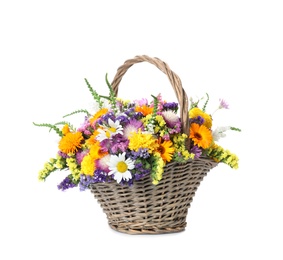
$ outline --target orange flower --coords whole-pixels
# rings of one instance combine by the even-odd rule
[[[77,148],[81,148],[81,143],[84,139],[81,132],[77,132],[73,133],[69,132],[71,133],[68,133],[64,136],[62,138],[59,143],[59,148],[63,153],[67,154],[76,152],[79,149]]]
[[[96,140],[96,136],[100,133],[97,131],[98,130],[94,131],[90,137],[86,141],[87,146],[90,146],[96,143],[97,142],[99,141]]]
[[[63,136],[64,135],[65,135],[70,132],[69,125],[67,124],[65,124],[62,129]]]
[[[173,155],[175,148],[174,150],[173,143],[169,140],[167,141],[165,140],[162,142],[160,137],[158,141],[159,147],[158,145],[157,151],[160,155],[164,161],[170,162],[172,159],[172,155]]]
[[[189,137],[193,140],[194,144],[205,149],[209,147],[211,143],[213,138],[212,137],[211,131],[205,126],[203,125],[199,125],[195,123],[192,123],[190,129],[190,135]]]
[[[145,105],[141,106],[137,106],[135,109],[136,112],[140,112],[145,116],[146,116],[153,113],[153,109],[154,109],[153,107],[149,107]]]

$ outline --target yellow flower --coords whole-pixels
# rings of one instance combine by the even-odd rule
[[[166,125],[166,123],[163,117],[159,115],[155,115],[157,116],[155,118],[159,126],[161,127],[165,125]]]
[[[153,134],[143,133],[139,130],[139,132],[133,132],[131,136],[129,138],[129,149],[136,151],[137,151],[141,148],[147,148],[149,153],[151,153],[158,148],[158,144],[156,139],[151,135]]]
[[[207,127],[203,125],[199,125],[195,123],[192,123],[190,129],[190,136],[189,136],[193,141],[195,145],[199,145],[198,146],[203,148],[204,149],[208,148],[211,145],[212,141],[212,136],[211,132]]]
[[[98,141],[94,143],[91,147],[89,153],[92,158],[96,160],[97,159],[99,159],[103,157],[109,153],[107,152],[105,152],[101,150],[101,147],[99,142]]]
[[[174,152],[175,148],[174,150],[173,144],[170,140],[166,141],[166,140],[162,142],[160,138],[158,141],[159,147],[158,145],[157,151],[160,155],[164,161],[170,162],[172,160],[172,156]]]
[[[94,175],[95,167],[96,169],[95,165],[95,161],[91,155],[89,154],[85,156],[84,157],[81,163],[81,172],[84,174],[92,176]]]
[[[204,124],[209,130],[212,126],[212,120],[211,116],[204,112],[200,109],[196,107],[192,108],[189,112],[189,118],[194,118],[199,116],[203,118],[204,120],[203,126]]]
[[[79,149],[77,148],[81,148],[81,142],[83,141],[83,137],[81,132],[77,132],[73,133],[68,133],[64,136],[62,138],[59,143],[59,148],[63,153],[67,154],[76,152]]]
[[[66,162],[69,169],[72,175],[72,178],[77,181],[80,179],[80,174],[79,165],[77,164],[77,160],[75,158],[69,157],[70,158],[66,158]]]
[[[150,176],[152,176],[152,183],[155,185],[157,185],[162,178],[164,170],[165,163],[160,154],[156,152],[155,154],[154,152],[154,159],[156,160],[155,162],[154,169],[154,173]]]

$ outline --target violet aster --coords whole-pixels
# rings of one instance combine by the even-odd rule
[[[202,153],[202,150],[197,146],[193,146],[190,151],[191,153],[195,154],[194,158],[196,159],[200,157]]]
[[[144,126],[143,128],[143,124],[142,122],[135,119],[131,119],[127,125],[125,125],[123,132],[123,133],[126,138],[130,138],[128,137],[130,136],[132,132],[138,132],[139,129],[143,130]]]

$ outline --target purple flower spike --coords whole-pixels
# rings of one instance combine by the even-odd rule
[[[57,187],[59,188],[57,189],[64,191],[70,188],[76,187],[77,185],[78,184],[74,183],[70,177],[71,176],[67,176]]]

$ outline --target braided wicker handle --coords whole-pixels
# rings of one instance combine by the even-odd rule
[[[117,69],[117,72],[111,84],[112,87],[116,96],[118,95],[118,87],[124,75],[131,66],[137,63],[143,62],[145,61],[150,63],[154,65],[164,73],[168,76],[170,82],[174,90],[180,106],[180,115],[182,126],[182,130],[185,134],[189,135],[189,131],[188,108],[188,99],[187,95],[182,86],[181,80],[169,67],[166,63],[155,57],[154,58],[144,55],[140,56],[135,56],[135,58],[131,59],[125,61],[124,64]]]

